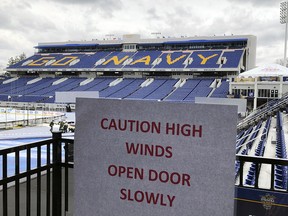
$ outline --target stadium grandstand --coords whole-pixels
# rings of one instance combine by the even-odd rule
[[[141,99],[142,100],[177,101],[194,102],[196,97],[226,97],[229,90],[229,85],[226,81],[228,77],[233,77],[244,71],[255,67],[256,37],[251,35],[243,36],[177,38],[141,39],[139,35],[124,35],[122,40],[114,40],[56,43],[40,43],[35,47],[38,51],[32,56],[7,68],[10,77],[2,77],[0,97],[1,101],[44,103],[55,103],[55,92],[64,91],[98,91],[101,98]]]
[[[23,107],[27,103],[32,103],[41,106],[58,106],[56,99],[57,92],[99,92],[99,98],[110,98],[128,100],[147,100],[194,103],[197,98],[207,98],[220,99],[240,98],[247,100],[247,110],[252,112],[245,118],[239,120],[235,146],[237,158],[235,165],[236,205],[235,215],[248,215],[247,200],[251,201],[251,208],[258,202],[257,211],[262,208],[266,211],[276,206],[280,208],[277,215],[286,215],[288,207],[287,190],[288,175],[287,156],[288,140],[287,130],[288,114],[287,105],[288,97],[285,82],[288,76],[288,72],[283,74],[265,74],[252,75],[256,60],[256,37],[252,35],[200,37],[141,39],[140,35],[123,35],[123,39],[105,40],[77,41],[46,43],[39,43],[35,48],[38,52],[24,60],[6,68],[6,76],[1,76],[0,93],[0,100],[1,106]],[[258,69],[258,72],[277,70],[285,70],[274,65]],[[278,164],[274,161],[259,162],[257,158],[274,158]],[[278,200],[265,196],[266,192],[278,197]],[[266,206],[259,201],[260,198],[267,199]],[[70,104],[73,110],[76,105]]]

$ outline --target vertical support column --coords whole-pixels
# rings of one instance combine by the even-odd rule
[[[233,78],[231,76],[229,79],[230,86],[229,84],[229,90],[228,94],[232,95],[232,87],[231,83],[235,81],[231,79]]]
[[[271,180],[270,185],[270,189],[271,191],[274,190],[274,184],[275,170],[275,165],[273,164],[271,164],[271,173],[270,182]]]
[[[3,216],[8,216],[8,190],[7,181],[4,181],[2,188],[3,200],[3,207],[2,212]],[[4,154],[2,157],[2,165],[3,179],[6,179],[7,177],[7,154]]]
[[[48,216],[52,215],[50,214],[51,210],[51,200],[50,202],[51,194],[51,172],[50,167],[48,170],[47,168],[46,180],[47,178],[46,186],[47,190],[46,188],[46,215]],[[47,166],[50,166],[51,162],[51,145],[49,144],[47,144],[47,151],[46,155],[47,161]]]
[[[287,60],[286,62],[287,54],[286,56],[287,50],[287,37],[288,21],[288,0],[284,1],[286,2],[281,2],[280,5],[280,22],[281,24],[285,24],[285,38],[284,53],[283,66],[287,67]]]
[[[257,108],[258,93],[258,78],[257,77],[253,78],[255,79],[254,82],[254,97],[253,110],[256,110]]]
[[[61,143],[62,133],[60,132],[54,132],[52,133],[53,143],[53,161],[52,186],[52,215],[55,216],[61,216],[62,200],[62,183],[61,164]]]
[[[26,216],[30,216],[31,214],[31,175],[27,175],[26,186]],[[27,155],[26,168],[27,172],[30,172],[31,170],[31,149],[29,146],[27,149]]]
[[[241,159],[240,161],[240,171],[239,182],[239,186],[243,186],[243,171],[244,163]]]
[[[18,177],[20,172],[20,157],[19,159],[20,154],[18,150],[15,153],[15,174],[16,178],[15,183],[15,216],[19,216],[20,214],[20,181]]]
[[[255,187],[256,189],[259,188],[258,181],[260,171],[259,164],[258,162],[255,162]]]
[[[287,9],[288,5],[288,1],[286,1],[285,14],[285,36],[284,51],[284,67],[287,67],[287,37],[288,23],[287,18],[288,20],[288,7]]]
[[[279,77],[280,81],[279,79],[280,83],[278,94],[278,98],[277,96],[278,99],[282,98],[283,94],[283,75]]]

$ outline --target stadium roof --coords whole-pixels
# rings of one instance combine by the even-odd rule
[[[175,44],[184,43],[182,44],[187,43],[220,43],[237,42],[241,42],[249,40],[246,38],[236,38],[234,39],[212,39],[206,40],[208,39],[198,40],[194,40],[178,41],[169,41],[163,43],[165,44]]]
[[[88,44],[57,44],[45,45],[41,45],[35,46],[33,47],[39,49],[50,48],[72,48],[89,47],[106,46],[118,46],[122,44],[102,44],[94,43],[90,43]]]
[[[123,35],[123,39],[120,38],[108,40],[97,40],[95,39],[91,41],[76,41],[60,42],[40,43],[33,48],[39,49],[44,48],[42,49],[49,48],[73,48],[78,47],[101,46],[117,46],[128,43],[146,45],[161,45],[165,44],[169,45],[174,44],[191,44],[214,43],[219,43],[246,42],[256,36],[250,35],[242,35],[236,36],[238,35],[226,36],[201,36],[187,37],[175,38],[175,37],[147,39],[141,39],[139,35],[134,37],[133,34],[130,38],[129,35]]]
[[[268,64],[261,66],[239,74],[239,77],[260,77],[267,76],[265,77],[278,76],[288,76],[288,68],[285,67],[278,64]]]

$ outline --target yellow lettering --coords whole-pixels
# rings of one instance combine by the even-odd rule
[[[170,65],[175,63],[181,59],[187,56],[188,55],[182,55],[179,57],[173,60],[171,58],[171,54],[170,53],[166,56],[167,62],[169,65]]]
[[[106,65],[112,61],[113,61],[115,65],[118,65],[125,61],[128,57],[129,59],[129,56],[126,56],[119,60],[118,57],[119,56],[113,56],[113,57],[104,62],[102,65]]]
[[[204,65],[205,65],[208,60],[214,57],[218,56],[218,54],[214,54],[205,58],[202,54],[198,54],[198,57],[202,59],[201,63],[199,64]]]
[[[146,64],[144,65],[149,65],[150,63],[151,57],[150,56],[146,56],[144,57],[143,57],[137,60],[133,61],[130,65],[135,65],[137,63],[142,63],[142,62]]]
[[[63,66],[67,65],[79,57],[75,56],[67,56],[53,63],[52,66]]]
[[[56,59],[53,57],[43,57],[39,59],[34,61],[27,65],[30,66],[42,66],[44,65],[48,62],[53,59]]]

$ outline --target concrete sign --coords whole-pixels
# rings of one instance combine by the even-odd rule
[[[163,215],[168,216],[177,215],[188,216],[199,215],[210,216],[214,215],[229,216],[233,215],[234,195],[234,172],[237,107],[233,106],[206,105],[198,104],[118,100],[92,99],[77,98],[75,146],[75,215],[96,216],[158,216]]]

